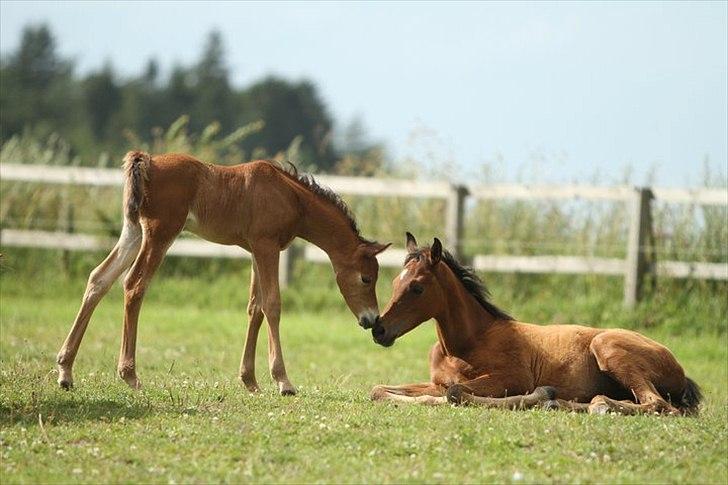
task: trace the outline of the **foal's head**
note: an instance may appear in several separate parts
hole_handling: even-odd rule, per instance
[[[463,310],[462,302],[471,299],[495,320],[514,320],[511,316],[490,302],[488,292],[482,281],[472,269],[462,265],[449,253],[443,250],[441,242],[436,238],[430,248],[418,248],[415,238],[407,232],[407,248],[408,252],[403,271],[394,279],[392,297],[380,318],[376,320],[371,332],[376,342],[384,346],[391,346],[396,339],[430,318],[437,318],[443,315],[446,310],[459,309]],[[462,314],[461,318],[469,318]]]
[[[403,271],[393,279],[393,293],[390,301],[384,311],[372,329],[372,334],[376,342],[384,346],[391,346],[398,337],[408,332],[436,315],[445,304],[445,291],[438,281],[436,274],[438,267],[443,255],[443,249],[440,240],[435,238],[431,248],[418,248],[415,238],[408,231],[406,246],[408,252]]]
[[[336,281],[341,293],[350,309],[358,319],[361,326],[365,328],[371,328],[378,317],[378,305],[375,291],[377,282],[379,265],[376,256],[387,248],[391,244],[381,244],[376,242],[362,241],[351,256],[337,268]]]

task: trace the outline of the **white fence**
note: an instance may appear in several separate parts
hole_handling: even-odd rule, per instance
[[[651,272],[668,277],[728,280],[728,263],[661,261],[650,264],[646,259],[647,237],[652,229],[651,204],[654,198],[668,203],[728,206],[728,189],[683,189],[587,186],[583,185],[456,185],[445,182],[423,182],[407,180],[362,178],[319,175],[316,180],[343,194],[383,197],[431,198],[445,199],[447,206],[444,234],[446,246],[462,256],[465,202],[468,197],[475,200],[496,199],[561,199],[605,200],[628,204],[630,209],[630,223],[625,259],[566,256],[523,256],[475,255],[472,259],[473,268],[481,271],[508,272],[625,275],[624,302],[629,307],[640,299],[643,277]],[[118,169],[110,169],[9,164],[0,164],[0,180],[98,186],[121,186],[123,173]],[[4,229],[0,235],[0,245],[83,250],[107,249],[113,246],[114,241],[88,235]],[[180,239],[170,248],[170,254],[201,257],[250,257],[238,247],[224,246],[200,240]],[[379,257],[381,266],[400,266],[405,256],[405,249],[389,249]],[[316,247],[307,245],[302,256],[311,262],[328,262],[326,255]],[[286,251],[281,259],[282,283],[287,282],[292,252]]]

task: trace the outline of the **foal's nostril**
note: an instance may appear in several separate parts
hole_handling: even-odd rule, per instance
[[[385,333],[385,329],[382,325],[377,325],[372,328],[372,333],[373,337],[377,338],[382,337]]]
[[[365,329],[369,329],[377,325],[379,319],[378,315],[371,313],[370,315],[369,313],[361,316],[359,322],[360,326]]]

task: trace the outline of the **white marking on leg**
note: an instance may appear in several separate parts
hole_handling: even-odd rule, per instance
[[[388,392],[384,399],[400,402],[411,403],[426,405],[438,405],[447,404],[447,398],[444,396],[439,396],[437,397],[429,395],[413,396],[409,396],[390,393]]]
[[[127,223],[125,220],[121,234],[117,244],[119,253],[119,257],[114,263],[110,274],[121,280],[125,278],[127,273],[130,268],[140,249],[142,236],[142,231],[140,226]],[[119,271],[119,267],[122,267],[121,273],[117,275]]]

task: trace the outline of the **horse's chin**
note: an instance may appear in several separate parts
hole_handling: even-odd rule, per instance
[[[390,347],[393,345],[396,340],[396,337],[392,336],[393,337],[388,336],[384,336],[382,337],[373,337],[374,342],[385,348]]]

